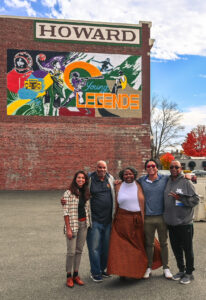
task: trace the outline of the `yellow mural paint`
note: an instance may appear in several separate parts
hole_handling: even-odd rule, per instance
[[[37,98],[42,97],[46,94],[46,90],[53,84],[53,81],[50,74],[48,73],[44,78],[44,90],[43,92],[39,92],[36,97]]]
[[[13,102],[9,105],[7,107],[7,115],[12,115],[16,110],[30,101],[31,101],[31,99],[27,99],[25,100],[17,100]]]
[[[47,90],[53,83],[53,81],[50,74],[49,73],[44,77],[44,81],[45,87],[44,85],[44,90]]]
[[[46,90],[53,84],[53,81],[50,74],[48,73],[44,78],[44,90],[43,92],[39,92],[36,97],[37,98],[42,97],[46,94]]]
[[[124,74],[124,80],[120,79],[121,84],[122,88],[123,91],[126,87],[127,85],[127,78]]]
[[[37,98],[42,97],[47,93],[45,91],[41,93],[38,93]]]

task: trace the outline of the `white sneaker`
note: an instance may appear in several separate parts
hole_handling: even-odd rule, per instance
[[[152,271],[151,268],[147,268],[147,269],[143,277],[144,279],[148,279],[150,276]]]
[[[165,268],[167,269],[163,269],[163,273],[166,279],[172,279],[173,277],[172,273],[171,273],[169,268]]]

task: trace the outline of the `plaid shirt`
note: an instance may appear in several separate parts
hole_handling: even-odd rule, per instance
[[[79,197],[78,197],[70,192],[69,190],[66,190],[63,197],[66,201],[66,203],[63,207],[63,215],[66,216],[68,215],[69,217],[69,221],[72,232],[78,232],[79,225],[78,220],[78,211]],[[89,227],[91,222],[90,221],[90,203],[88,199],[85,204],[86,219],[87,227]],[[64,228],[64,233],[66,229],[66,225]]]

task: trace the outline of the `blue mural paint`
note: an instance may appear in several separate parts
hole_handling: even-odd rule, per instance
[[[113,54],[66,52],[41,51],[8,49],[7,52],[7,81],[8,95],[7,102],[9,114],[35,115],[44,116],[50,115],[56,116],[60,115],[69,116],[86,116],[90,117],[101,116],[118,116],[125,109],[124,116],[129,117],[134,117],[134,111],[132,116],[131,111],[134,107],[133,102],[142,101],[141,96],[142,83],[141,74],[141,56],[136,56]],[[133,104],[124,105],[119,102],[121,98],[122,93],[125,99],[134,99],[129,101]],[[97,105],[89,106],[87,95],[91,95]],[[78,74],[79,78],[74,87],[74,73]],[[108,94],[104,100],[101,100],[102,94]],[[26,104],[21,100],[30,100]],[[105,102],[100,105],[101,101],[107,101]],[[102,105],[104,109],[98,107]]]

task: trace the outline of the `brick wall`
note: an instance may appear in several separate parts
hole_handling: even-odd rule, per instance
[[[0,31],[1,45],[0,52],[2,63],[0,77],[0,90],[1,94],[0,109],[0,190],[29,190],[66,189],[75,171],[82,169],[89,171],[94,170],[96,161],[102,159],[107,161],[110,172],[116,176],[122,167],[129,165],[137,168],[141,174],[143,168],[143,163],[150,155],[150,147],[149,126],[150,118],[149,114],[150,82],[150,59],[148,55],[150,48],[149,44],[150,30],[147,24],[143,24],[142,33],[143,44],[141,48],[98,45],[85,45],[49,42],[38,42],[33,40],[33,19],[9,18],[0,17]],[[7,116],[6,110],[7,100],[6,76],[7,72],[7,49],[20,49],[52,51],[77,51],[142,55],[142,103],[143,108],[142,119],[124,118],[55,117],[23,116]]]

